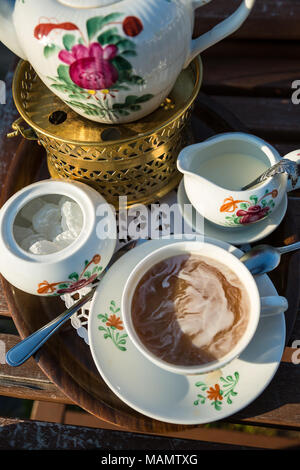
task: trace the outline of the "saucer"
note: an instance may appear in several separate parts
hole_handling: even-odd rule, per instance
[[[234,229],[220,226],[217,225],[200,216],[197,218],[197,210],[192,206],[192,211],[184,211],[184,204],[192,205],[186,193],[184,185],[184,180],[183,178],[178,188],[177,199],[180,211],[182,216],[188,225],[197,233],[224,241],[235,245],[239,245],[256,242],[268,236],[277,228],[284,218],[287,209],[288,201],[287,193],[283,198],[282,201],[276,210],[266,218],[256,223]]]
[[[129,275],[138,262],[155,249],[179,240],[172,238],[147,241],[133,249],[120,258],[108,271],[96,290],[90,310],[88,326],[89,342],[91,353],[97,368],[103,379],[115,394],[129,406],[144,415],[154,419],[173,424],[192,425],[208,423],[223,419],[239,411],[248,405],[259,396],[271,381],[279,366],[285,343],[285,323],[284,314],[262,318],[251,342],[241,356],[223,368],[219,375],[214,373],[201,375],[183,376],[166,371],[153,364],[136,349],[124,329],[120,308],[123,289]],[[258,289],[262,296],[278,295],[268,275],[263,275],[256,278]],[[239,258],[244,252],[224,242],[205,237],[205,241],[215,244],[231,252]],[[203,240],[203,236],[199,235],[199,240]]]

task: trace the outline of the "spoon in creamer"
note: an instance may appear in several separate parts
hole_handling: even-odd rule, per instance
[[[253,248],[248,252],[243,255],[239,260],[243,262],[253,275],[263,274],[270,272],[276,268],[280,264],[281,255],[287,253],[300,249],[300,242],[299,242],[282,247],[278,247],[276,248],[269,245],[259,245]]]
[[[296,186],[299,176],[299,166],[297,162],[290,160],[286,158],[282,158],[281,160],[268,169],[257,178],[253,181],[240,189],[243,191],[247,190],[257,185],[267,179],[273,177],[277,174],[286,173],[288,174],[290,178],[292,183],[292,187]]]

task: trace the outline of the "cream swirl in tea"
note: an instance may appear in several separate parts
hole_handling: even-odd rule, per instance
[[[249,318],[250,304],[247,291],[235,273],[225,265],[207,257],[192,254],[175,256],[162,261],[152,267],[141,279],[134,293],[132,301],[132,319],[134,327],[140,339],[147,349],[161,359],[173,364],[186,366],[203,364],[223,357],[233,349],[245,332]]]

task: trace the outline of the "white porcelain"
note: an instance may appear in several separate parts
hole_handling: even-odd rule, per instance
[[[208,3],[209,0],[33,0],[1,0],[0,5],[0,40],[22,58],[28,60],[47,86],[79,114],[94,121],[108,123],[119,123],[137,120],[157,109],[173,87],[180,73],[198,54],[235,31],[243,24],[255,4],[255,0],[243,0],[236,11],[228,18],[198,39],[192,40],[195,9]]]
[[[216,185],[203,177],[196,171],[198,163],[222,154],[234,153],[251,155],[265,162],[269,167],[280,161],[281,157],[276,149],[263,140],[253,135],[235,132],[218,135],[207,140],[184,148],[180,153],[178,159],[178,168],[184,175],[184,184],[186,193],[190,201],[197,211],[206,219],[220,226],[243,230],[248,226],[258,222],[268,217],[279,207],[287,192],[300,187],[300,178],[293,189],[287,174],[279,174],[268,179],[254,188],[244,191],[236,191]],[[284,158],[300,163],[300,149],[288,154]],[[241,159],[240,171],[243,171],[243,163]],[[221,170],[216,167],[216,172]]]
[[[274,210],[270,216],[254,224],[249,224],[244,226],[243,230],[236,230],[235,228],[225,227],[215,224],[204,218],[196,210],[191,203],[187,196],[184,185],[184,181],[183,178],[178,188],[177,197],[178,207],[185,222],[195,233],[202,234],[208,237],[214,238],[235,245],[240,245],[257,242],[265,238],[275,231],[285,217],[288,204],[288,197],[285,195],[276,210]]]
[[[131,340],[139,351],[149,360],[158,366],[170,372],[187,375],[200,374],[211,372],[222,368],[227,364],[240,355],[250,342],[256,330],[260,317],[266,315],[282,313],[287,310],[288,306],[287,300],[283,297],[278,296],[261,298],[254,279],[248,269],[233,255],[227,251],[213,244],[194,240],[192,241],[182,241],[166,246],[159,248],[139,262],[130,275],[125,285],[122,297],[121,309],[125,328]],[[171,364],[158,357],[146,348],[135,329],[132,319],[131,310],[131,306],[134,293],[142,277],[156,264],[168,258],[183,254],[196,254],[224,264],[227,268],[231,269],[240,280],[247,291],[250,305],[249,321],[246,330],[244,334],[238,343],[230,352],[220,359],[203,364],[192,366],[184,366]]]
[[[120,308],[123,290],[128,277],[137,264],[155,249],[178,241],[161,239],[148,241],[127,253],[111,267],[97,288],[90,310],[88,324],[89,343],[92,356],[99,372],[106,383],[115,394],[129,406],[148,417],[170,423],[191,425],[207,423],[222,420],[246,407],[261,394],[270,383],[279,366],[284,348],[286,332],[284,314],[260,319],[255,335],[250,343],[240,356],[222,369],[222,380],[219,374],[214,373],[197,376],[186,376],[169,372],[151,362],[135,347],[124,328],[122,312]],[[261,296],[270,296],[277,295],[276,289],[267,274],[254,278]],[[206,242],[216,244],[238,257],[242,256],[243,252],[235,247],[224,242],[205,238]],[[223,399],[212,400],[208,396],[211,388],[215,391],[218,386],[223,393]],[[118,321],[119,329],[114,330],[106,324],[113,314]]]
[[[15,193],[2,207],[0,211],[0,272],[11,284],[21,290],[31,294],[45,296],[62,295],[69,292],[74,292],[83,287],[91,284],[95,279],[105,268],[110,260],[116,246],[116,223],[115,214],[111,207],[97,191],[82,183],[74,181],[70,182],[60,180],[50,179],[32,184]],[[21,209],[29,202],[36,198],[53,194],[57,194],[71,198],[79,205],[83,214],[83,227],[79,235],[72,244],[60,251],[52,254],[42,255],[36,255],[22,249],[15,240],[13,233],[14,222]],[[98,218],[97,214],[101,214],[104,218]]]

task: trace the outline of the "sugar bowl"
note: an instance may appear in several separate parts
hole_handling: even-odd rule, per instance
[[[116,220],[114,210],[96,190],[85,184],[79,182],[50,179],[31,184],[14,194],[3,206],[0,211],[0,272],[11,284],[21,290],[31,294],[43,296],[51,296],[74,292],[85,286],[92,284],[103,271],[109,262],[115,249],[116,241]]]

